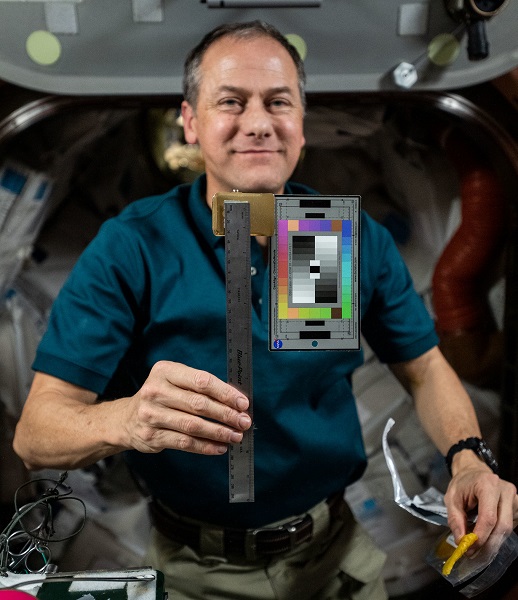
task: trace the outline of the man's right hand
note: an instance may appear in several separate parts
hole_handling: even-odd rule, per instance
[[[251,420],[246,411],[249,405],[248,399],[237,390],[208,372],[194,369],[178,363],[162,361],[155,364],[142,388],[127,403],[127,416],[124,422],[131,441],[131,447],[142,452],[158,452],[167,448],[202,454],[215,455],[226,453],[229,443],[236,443],[242,440],[243,432],[251,427]]]
[[[83,467],[124,450],[133,449],[148,453],[156,453],[167,448],[208,455],[224,454],[230,443],[240,442],[244,431],[251,427],[251,420],[247,412],[249,401],[236,389],[209,373],[174,362],[160,361],[152,369],[141,389],[132,397],[100,402],[94,392],[43,373],[36,374],[16,430],[13,447],[29,469],[51,468],[68,469]]]

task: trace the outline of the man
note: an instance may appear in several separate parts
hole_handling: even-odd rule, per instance
[[[255,475],[256,502],[229,504],[226,453],[230,442],[239,442],[251,425],[246,398],[226,383],[224,241],[212,235],[210,205],[215,192],[312,193],[307,188],[288,182],[303,146],[304,72],[297,53],[272,26],[256,22],[221,27],[208,34],[187,58],[182,109],[186,141],[201,145],[207,176],[162,196],[133,203],[117,218],[107,222],[77,264],[55,304],[49,325],[33,366],[37,372],[15,435],[14,447],[29,467],[75,468],[125,450],[130,467],[148,487],[155,528],[148,561],[164,572],[173,598],[305,599],[346,598],[377,600],[387,597],[380,577],[384,557],[358,527],[343,500],[343,489],[363,474],[365,457],[350,381],[352,371],[363,362],[361,352],[274,353],[268,351],[267,281],[263,239],[252,239],[253,286]],[[480,434],[473,408],[459,381],[438,350],[433,325],[411,285],[410,278],[387,232],[362,214],[361,329],[372,347],[411,393],[424,428],[444,455],[456,442]],[[511,530],[515,487],[499,479],[471,450],[461,450],[452,457],[452,481],[446,496],[451,527],[458,540],[466,531],[466,512],[478,506],[479,517],[475,529],[481,546],[492,533]]]

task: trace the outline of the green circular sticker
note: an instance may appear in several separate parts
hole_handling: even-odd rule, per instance
[[[44,30],[38,30],[31,33],[26,40],[26,50],[28,55],[35,63],[46,66],[54,64],[59,58],[61,54],[61,44],[58,38],[53,34]]]
[[[428,45],[428,57],[431,62],[438,66],[446,66],[452,64],[456,59],[459,53],[460,45],[456,37],[451,34],[446,33],[435,36]]]
[[[295,47],[299,54],[302,60],[305,60],[307,53],[307,47],[306,43],[302,37],[297,34],[286,34],[285,37],[291,45]]]

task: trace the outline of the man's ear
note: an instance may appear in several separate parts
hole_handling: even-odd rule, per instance
[[[196,119],[193,107],[187,101],[183,101],[181,105],[181,111],[183,123],[185,141],[189,144],[193,144],[197,143],[196,123]]]

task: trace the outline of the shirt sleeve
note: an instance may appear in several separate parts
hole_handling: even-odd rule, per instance
[[[362,265],[360,278],[361,292],[362,333],[381,362],[392,363],[410,360],[419,356],[436,345],[438,341],[434,323],[421,298],[416,292],[409,272],[389,232],[364,213],[362,217],[360,261]]]
[[[138,247],[130,231],[111,219],[104,224],[98,234],[82,254],[60,292],[52,308],[47,329],[38,348],[33,365],[34,370],[41,371],[98,393],[102,393],[115,372],[121,359],[128,349],[135,330],[139,325],[139,313],[143,292],[142,285],[146,279],[142,261],[139,256]]]

